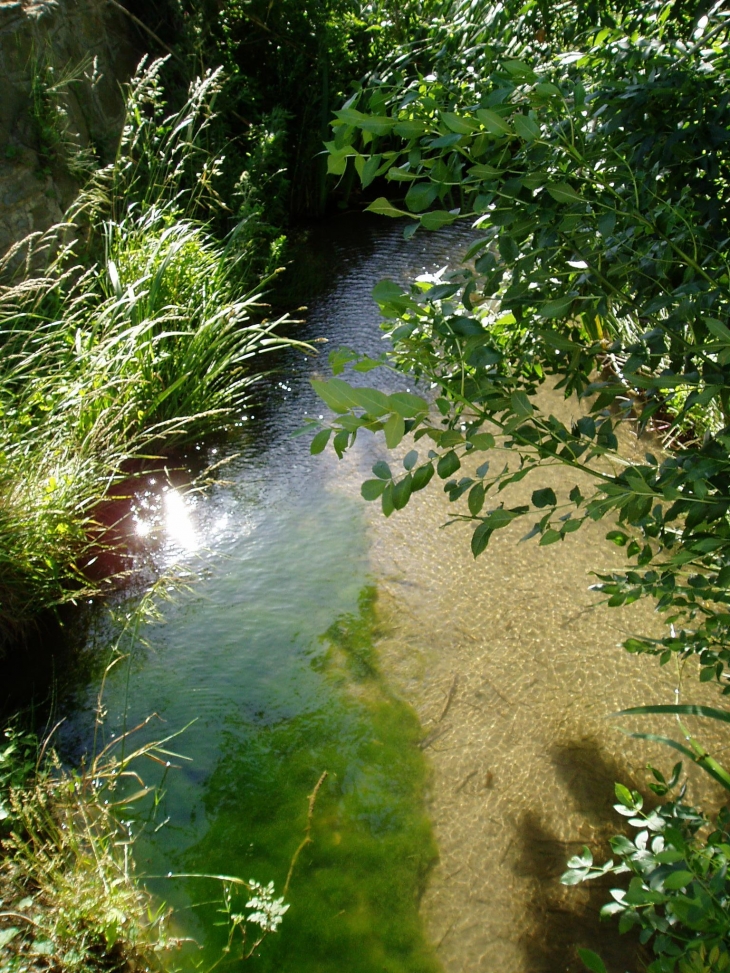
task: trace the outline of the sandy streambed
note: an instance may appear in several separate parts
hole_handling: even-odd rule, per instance
[[[596,949],[616,973],[636,968],[636,942],[617,935],[616,926],[598,921],[598,910],[608,893],[594,884],[568,889],[558,883],[568,857],[587,843],[603,861],[607,838],[622,825],[612,806],[615,780],[645,791],[647,761],[669,772],[675,760],[671,750],[626,738],[609,715],[627,706],[674,701],[678,670],[673,663],[662,669],[654,658],[631,656],[618,646],[629,634],[660,634],[663,623],[650,604],[608,609],[589,588],[595,571],[622,567],[622,553],[604,539],[610,524],[590,524],[560,543],[541,548],[535,539],[519,543],[533,521],[519,523],[494,535],[487,551],[475,562],[470,552],[468,524],[442,528],[453,509],[437,481],[413,498],[407,508],[386,520],[371,505],[372,564],[389,633],[380,645],[383,668],[395,690],[417,710],[424,728],[423,746],[433,767],[430,807],[440,854],[421,907],[446,973],[553,973],[583,969],[576,956],[575,945]],[[560,469],[529,477],[501,494],[507,506],[527,502],[533,489],[546,484],[565,494],[577,482],[574,472]],[[374,457],[373,446],[339,467],[340,488],[357,491]],[[683,700],[717,702],[717,690],[698,685],[693,672],[686,672]],[[693,772],[689,795],[716,803],[719,792],[704,774]],[[634,729],[677,734],[670,717],[622,722]],[[714,727],[704,726],[702,740],[712,745]],[[567,409],[556,397],[555,411]],[[645,448],[634,440],[627,448]]]

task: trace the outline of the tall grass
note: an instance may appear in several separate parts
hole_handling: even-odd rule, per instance
[[[143,758],[169,765],[170,752],[164,740],[119,752],[134,731],[115,740],[79,771],[63,770],[55,754],[28,734],[9,729],[0,743],[0,945],[3,954],[0,968],[8,973],[31,969],[61,969],[67,973],[162,968],[160,951],[176,945],[167,934],[164,907],[153,907],[152,900],[135,879],[131,851],[135,840],[129,823],[121,820],[148,792],[134,766]],[[127,800],[123,795],[125,781],[130,783]]]
[[[89,592],[92,585],[78,567],[92,544],[100,539],[93,515],[114,484],[129,474],[130,459],[169,450],[213,432],[238,418],[262,374],[257,356],[294,341],[278,333],[290,321],[287,316],[266,320],[261,303],[262,280],[253,288],[245,267],[250,256],[241,230],[222,242],[215,239],[204,219],[220,202],[213,187],[220,160],[205,149],[205,135],[221,80],[216,71],[192,83],[188,100],[180,111],[166,116],[159,80],[160,62],[143,63],[129,88],[124,132],[115,163],[96,173],[68,215],[68,222],[17,244],[0,263],[0,386],[0,648],[17,638],[39,612]]]

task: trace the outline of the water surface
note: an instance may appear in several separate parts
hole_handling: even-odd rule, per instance
[[[286,898],[290,906],[280,932],[266,940],[250,964],[261,970],[431,972],[440,968],[419,914],[419,901],[437,853],[426,808],[429,771],[415,710],[392,692],[381,671],[377,642],[384,635],[370,563],[367,521],[361,499],[334,490],[338,465],[330,458],[312,459],[307,438],[291,438],[306,414],[321,411],[308,379],[326,370],[326,359],[294,352],[278,362],[265,407],[252,408],[229,443],[206,448],[211,463],[235,456],[220,473],[227,480],[202,495],[176,488],[164,472],[150,475],[135,510],[137,532],[156,546],[154,557],[159,571],[193,576],[192,586],[163,606],[164,624],[145,624],[127,659],[109,672],[104,689],[105,740],[158,714],[138,739],[174,732],[195,721],[173,746],[187,758],[166,775],[154,825],[137,840],[136,855],[141,873],[149,876],[185,873],[225,874],[274,884],[281,895],[293,856],[305,833],[310,794],[326,771],[313,811],[311,838],[297,861]],[[406,251],[400,232],[368,220],[331,225],[325,238],[314,236],[306,257],[315,269],[328,263],[332,281],[312,306],[298,337],[325,339],[378,354],[382,348],[378,314],[369,292],[380,277],[433,269],[452,252],[455,238],[426,241]],[[211,880],[150,878],[152,890],[178,908],[178,934],[193,936],[203,945],[203,959],[191,949],[185,963],[214,963],[227,940],[226,913],[246,911],[240,895],[224,907],[221,884]],[[97,683],[75,693],[72,719],[64,730],[67,749],[88,747]]]

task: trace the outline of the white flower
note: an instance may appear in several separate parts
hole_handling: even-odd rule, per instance
[[[249,884],[254,894],[246,904],[246,908],[252,908],[256,910],[247,916],[247,921],[259,925],[265,932],[275,932],[282,921],[284,913],[289,909],[289,904],[284,904],[283,897],[274,899],[274,885],[273,881],[266,886],[252,879]]]

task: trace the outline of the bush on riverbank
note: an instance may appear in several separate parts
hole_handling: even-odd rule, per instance
[[[353,443],[359,429],[382,431],[391,450],[409,433],[428,448],[425,459],[410,451],[400,473],[379,462],[361,492],[390,516],[437,474],[458,510],[453,519],[471,522],[473,556],[484,553],[494,532],[526,516],[541,546],[561,542],[585,523],[610,515],[618,521],[606,538],[626,551],[628,566],[594,585],[616,607],[649,596],[667,619],[667,635],[660,639],[637,637],[625,641],[627,651],[695,663],[699,678],[730,693],[730,330],[728,129],[730,20],[723,5],[593,5],[577,14],[567,6],[471,4],[456,1],[432,21],[427,39],[408,45],[337,113],[328,149],[330,171],[343,177],[354,170],[365,188],[383,176],[383,193],[368,209],[407,221],[404,237],[466,220],[480,231],[463,267],[449,278],[419,279],[408,289],[386,280],[374,288],[393,346],[386,363],[436,390],[437,415],[414,397],[405,411],[375,390],[354,389],[339,377],[315,386],[337,417],[314,437],[312,452],[323,449],[331,432],[339,456]],[[655,954],[650,971],[723,969],[730,962],[726,932],[730,910],[721,857],[680,826],[665,847],[651,840],[658,859],[649,877],[634,877],[621,910],[621,932],[638,925]],[[507,508],[499,492],[532,472],[557,463],[589,475],[595,488],[558,496],[549,486],[533,490],[530,504]],[[549,378],[584,407],[570,428],[542,410],[536,393]],[[664,434],[668,453],[627,459],[619,449],[618,427]],[[682,725],[683,741],[664,740],[728,787],[729,775]],[[464,455],[493,448],[497,438],[510,453],[510,465],[491,470],[485,461],[470,478],[458,475]],[[673,703],[630,710],[730,720],[727,711]],[[335,376],[360,356],[348,350],[331,356]],[[710,827],[693,809],[681,808],[681,814]],[[654,820],[638,843],[663,830]],[[616,839],[623,865],[634,854]],[[599,973],[604,964],[586,955],[589,967]]]
[[[387,0],[364,4],[354,0],[328,0],[315,4],[301,0],[288,0],[275,4],[260,0],[242,4],[234,0],[216,3],[181,0],[156,0],[151,4],[128,0],[128,5],[177,55],[169,62],[165,76],[170,92],[186,87],[190,73],[221,65],[230,81],[221,93],[213,139],[227,148],[221,190],[231,210],[218,224],[228,230],[235,222],[254,214],[264,233],[274,236],[293,219],[321,217],[328,207],[335,180],[328,176],[321,143],[327,138],[331,112],[396,46],[422,30],[434,3],[415,0],[397,4]]]

